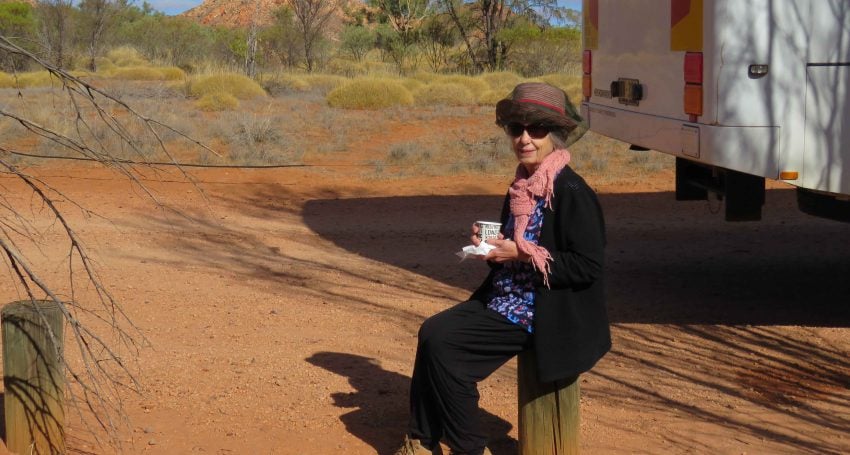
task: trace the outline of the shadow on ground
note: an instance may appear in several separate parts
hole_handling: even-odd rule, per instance
[[[850,328],[850,225],[809,216],[797,211],[793,190],[770,190],[761,222],[726,223],[719,202],[675,202],[672,193],[601,194],[600,198],[608,224],[607,273],[608,305],[617,341],[603,368],[594,370],[598,390],[615,390],[613,394],[592,397],[621,408],[634,418],[647,412],[674,413],[682,419],[707,423],[714,434],[703,441],[738,433],[769,440],[793,450],[838,453],[846,448],[837,436],[850,428],[850,366],[845,345],[823,344],[815,328]],[[431,279],[454,288],[473,290],[487,273],[485,264],[459,261],[453,254],[468,243],[468,228],[475,219],[497,219],[503,200],[498,196],[442,196],[341,198],[331,192],[293,204],[283,187],[270,185],[253,187],[252,193],[224,199],[230,210],[260,219],[300,215],[305,225],[322,240],[366,259]],[[235,271],[285,290],[293,286],[322,294],[324,286],[313,286],[318,279],[332,280],[335,274],[349,274],[363,281],[386,279],[343,267],[333,268],[288,254],[255,235],[208,223],[200,234],[181,237],[170,247],[191,264]],[[355,394],[333,394],[337,406],[354,408],[342,418],[350,432],[385,454],[399,442],[388,436],[403,433],[407,405],[396,398],[405,395],[409,378],[384,370],[371,359],[344,353],[319,353],[307,361],[350,379]],[[422,317],[395,307],[377,307],[366,298],[358,300],[339,294],[337,302],[401,319],[415,329]],[[710,401],[695,403],[691,385],[706,393],[734,397],[739,409],[716,409]],[[666,433],[665,438],[683,451],[713,451],[716,447],[700,447],[688,431]],[[408,291],[445,299],[449,293],[411,287]],[[393,286],[411,286],[401,273],[381,292],[392,292]],[[785,428],[764,422],[762,415],[783,416]],[[506,421],[493,421],[491,426],[504,438]],[[801,327],[790,339],[785,326]],[[397,399],[380,400],[385,389]],[[507,441],[503,453],[513,453]],[[675,392],[687,384],[687,393]]]
[[[407,401],[397,397],[406,397],[410,381],[409,377],[383,369],[375,359],[347,353],[327,352],[319,352],[306,359],[310,363],[341,376],[347,377],[350,384],[355,391],[350,393],[338,392],[330,394],[335,406],[352,410],[340,418],[348,431],[371,446],[381,455],[390,455],[397,449],[401,442],[399,438],[405,433],[408,413]],[[499,417],[485,412],[483,423],[489,432],[489,446],[494,455],[506,455],[516,453],[516,440],[508,435],[512,425]]]
[[[676,324],[725,324],[843,326],[850,324],[850,279],[850,224],[819,219],[797,212],[791,190],[770,190],[764,218],[761,222],[727,223],[708,202],[676,203],[671,193],[604,194],[600,196],[605,212],[609,242],[607,250],[608,301],[612,322]],[[475,219],[497,219],[503,198],[496,196],[447,196],[310,200],[303,208],[304,224],[324,238],[356,254],[411,271],[457,287],[475,289],[486,270],[468,262],[458,264],[452,254],[468,242],[468,228]]]

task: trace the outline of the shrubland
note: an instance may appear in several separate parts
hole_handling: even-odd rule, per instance
[[[515,162],[501,133],[493,124],[493,106],[522,81],[544,81],[564,89],[574,103],[580,102],[579,36],[576,18],[553,25],[538,17],[517,16],[502,23],[494,35],[503,45],[493,57],[485,46],[472,48],[454,26],[448,11],[422,11],[427,19],[403,33],[387,25],[399,20],[392,9],[376,14],[350,10],[340,36],[306,36],[289,8],[277,10],[274,21],[257,32],[254,74],[247,76],[248,30],[205,26],[180,17],[168,17],[136,5],[116,10],[94,53],[84,40],[87,12],[74,5],[69,20],[81,29],[67,38],[62,65],[73,74],[120,95],[121,99],[191,136],[220,148],[222,157],[196,152],[177,153],[187,163],[277,165],[344,161],[379,179],[410,175],[479,172],[511,174]],[[56,81],[46,72],[31,71],[13,58],[0,59],[0,91],[18,90],[22,98],[13,103],[59,131],[71,131],[74,123],[62,114],[64,107],[50,104]],[[607,176],[613,168],[627,168],[639,174],[670,168],[670,161],[655,155],[626,152],[620,144],[592,135],[572,146],[575,166],[592,175]],[[0,2],[0,34],[28,37],[27,43],[39,42],[39,9],[27,6],[11,8]],[[20,142],[18,149],[41,155],[64,155],[41,139],[26,142],[24,131],[8,122],[0,125],[0,132]],[[309,67],[303,54],[305,39],[314,39]],[[468,12],[470,20],[485,14],[472,1]],[[157,159],[155,147],[141,146],[148,159]],[[365,161],[356,153],[380,144]],[[165,129],[161,136],[167,145],[177,138]],[[55,62],[60,56],[47,51],[39,55]],[[106,139],[108,132],[91,131]]]

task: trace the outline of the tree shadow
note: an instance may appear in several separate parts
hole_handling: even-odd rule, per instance
[[[609,310],[612,322],[676,324],[801,324],[817,326],[847,326],[850,322],[850,308],[845,299],[850,293],[850,280],[843,279],[850,271],[850,231],[847,224],[811,217],[797,211],[792,190],[770,190],[767,197],[770,205],[761,223],[727,223],[704,202],[690,203],[675,202],[672,193],[601,194],[600,199],[605,211],[609,243],[607,249],[607,285]],[[453,262],[449,255],[468,243],[468,228],[475,219],[497,219],[503,200],[498,196],[394,197],[390,198],[330,199],[307,201],[302,211],[305,224],[324,238],[349,251],[426,276],[449,285],[470,290],[479,284],[480,272],[474,264]],[[367,225],[359,214],[369,214]],[[646,296],[646,300],[636,301],[634,295]]]
[[[608,305],[616,340],[613,352],[588,376],[599,381],[583,394],[626,410],[638,420],[648,412],[678,412],[705,425],[715,436],[699,438],[688,432],[672,430],[664,438],[683,450],[717,450],[710,442],[736,431],[804,451],[816,447],[827,453],[845,448],[833,436],[849,426],[850,365],[844,345],[826,346],[813,330],[850,327],[850,225],[812,217],[797,211],[794,190],[769,190],[762,222],[725,223],[719,202],[676,202],[671,192],[601,194],[609,241],[606,256]],[[468,242],[469,225],[477,219],[497,219],[503,197],[492,195],[342,198],[332,192],[321,192],[308,201],[279,185],[254,185],[249,192],[223,198],[228,210],[263,221],[284,217],[296,217],[289,224],[302,222],[320,241],[315,242],[316,254],[338,254],[339,247],[366,260],[357,262],[369,271],[297,256],[275,246],[261,235],[197,218],[195,227],[148,220],[141,228],[175,228],[179,233],[166,246],[177,254],[173,266],[193,265],[226,271],[285,290],[293,290],[397,320],[414,330],[423,316],[402,306],[381,305],[368,297],[376,292],[443,300],[475,287],[487,272],[484,264],[458,260],[453,254]],[[336,406],[355,408],[342,418],[350,432],[384,453],[395,448],[406,422],[407,377],[382,370],[375,360],[348,354],[323,353],[309,361],[348,378],[357,393],[334,395]],[[710,402],[694,402],[694,393],[663,394],[687,386],[735,398],[744,411],[713,408]],[[358,289],[330,291],[340,275],[353,278]],[[761,421],[761,412],[782,417],[785,427]],[[623,427],[622,421],[605,422],[613,428]],[[431,280],[411,280],[411,273]],[[790,333],[784,326],[804,327]],[[380,282],[380,292],[367,285]]]
[[[335,392],[331,394],[335,406],[352,410],[340,417],[348,432],[371,446],[380,454],[391,454],[400,444],[407,427],[408,415],[408,396],[410,381],[409,377],[383,369],[377,360],[353,354],[334,352],[317,352],[305,360],[321,368],[347,378],[355,392]],[[511,423],[483,410],[483,422],[489,433],[489,446],[494,455],[507,455],[516,453],[517,441],[508,434],[512,427]]]

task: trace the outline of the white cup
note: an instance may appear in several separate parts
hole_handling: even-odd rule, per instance
[[[501,227],[501,223],[488,221],[476,221],[475,224],[478,228],[478,232],[477,236],[483,241],[490,239],[495,239],[498,235]]]

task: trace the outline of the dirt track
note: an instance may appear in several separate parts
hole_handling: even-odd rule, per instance
[[[308,170],[196,172],[209,201],[205,203],[187,183],[150,184],[186,217],[160,211],[119,177],[87,167],[51,167],[38,170],[51,183],[105,217],[84,219],[76,211],[71,217],[98,260],[104,277],[152,344],[138,358],[146,395],[126,397],[133,430],[127,436],[129,453],[174,454],[190,453],[349,454],[391,453],[401,437],[406,419],[406,394],[418,325],[424,318],[464,298],[486,273],[482,263],[458,263],[453,253],[463,247],[471,220],[496,217],[507,179],[491,177],[438,178],[369,182]],[[792,190],[770,190],[762,223],[725,224],[716,204],[673,202],[671,175],[662,174],[636,185],[598,187],[608,224],[608,297],[615,348],[582,382],[582,448],[585,453],[850,453],[850,225],[812,218],[797,211]],[[515,364],[509,363],[480,387],[496,455],[515,454],[516,416]],[[44,266],[67,252],[67,245],[51,242],[36,260]],[[25,205],[27,198],[5,178],[6,195]],[[71,429],[76,449],[86,450],[88,437]],[[2,296],[8,301],[20,297],[8,286]]]

